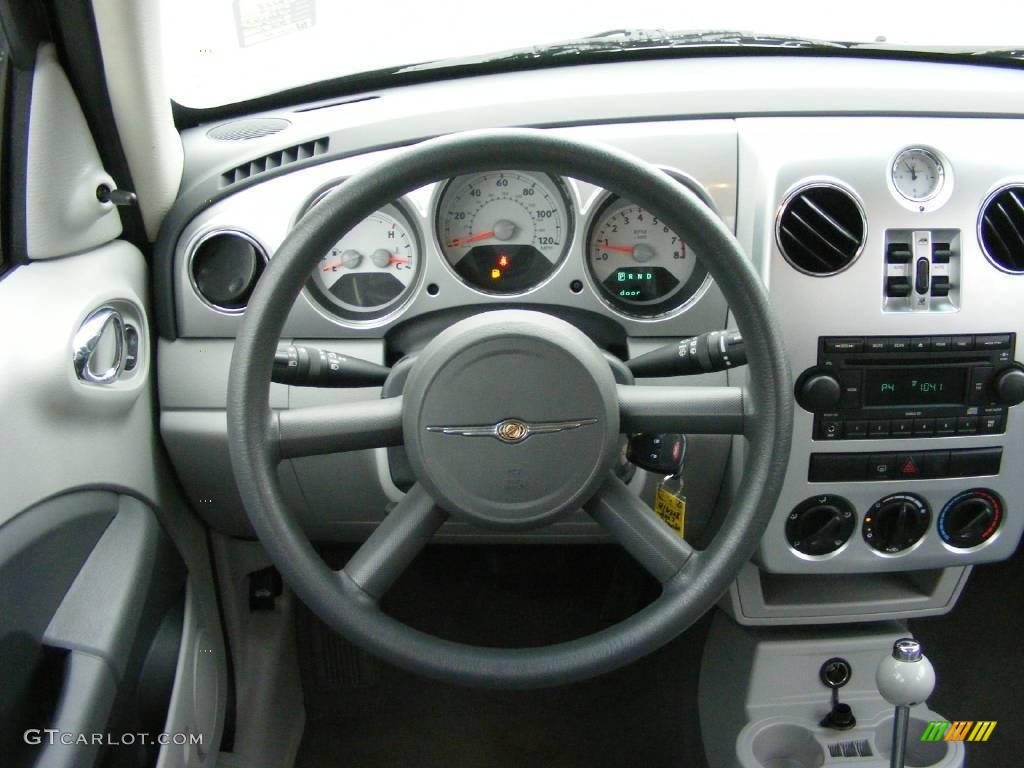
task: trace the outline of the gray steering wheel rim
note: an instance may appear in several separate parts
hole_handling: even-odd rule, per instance
[[[251,298],[236,339],[229,376],[227,415],[230,455],[239,492],[257,536],[286,581],[315,614],[349,640],[399,667],[447,682],[478,687],[525,688],[555,685],[583,679],[623,666],[674,639],[715,604],[754,551],[770,520],[786,472],[792,427],[792,399],[789,367],[764,287],[732,234],[695,194],[657,168],[616,149],[534,129],[503,129],[456,134],[420,143],[345,181],[299,222],[275,254]],[[660,218],[700,254],[725,297],[748,348],[744,475],[721,529],[700,558],[700,568],[683,568],[649,606],[614,626],[576,640],[538,648],[497,648],[472,646],[427,635],[384,614],[373,599],[343,572],[332,571],[320,558],[285,503],[277,477],[277,456],[266,436],[272,432],[269,393],[272,360],[286,318],[314,263],[345,233],[384,204],[428,183],[483,169],[496,169],[500,167],[540,171],[593,183],[633,201]]]

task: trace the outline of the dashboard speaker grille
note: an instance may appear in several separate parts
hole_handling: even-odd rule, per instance
[[[982,211],[979,232],[982,248],[989,259],[997,266],[1006,271],[1020,274],[1024,272],[1024,186],[1004,187],[989,198]]]
[[[212,139],[224,141],[243,141],[272,135],[284,130],[291,125],[290,121],[282,118],[254,118],[252,119],[238,120],[216,126],[208,131],[207,135]]]
[[[325,137],[280,150],[255,159],[224,172],[221,176],[222,186],[229,186],[254,176],[262,174],[283,166],[299,162],[326,153],[329,148],[329,139]]]
[[[813,184],[801,188],[789,196],[779,215],[777,227],[777,238],[779,247],[786,259],[799,271],[816,276],[826,276],[842,271],[856,259],[864,244],[866,225],[862,211],[856,200],[845,190],[829,184]]]

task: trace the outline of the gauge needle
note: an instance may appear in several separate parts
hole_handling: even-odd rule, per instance
[[[410,259],[403,258],[395,256],[391,256],[389,259],[389,264],[409,264],[411,263]]]
[[[607,244],[603,244],[603,249],[632,254],[634,249],[631,247],[620,246]]]
[[[493,229],[488,231],[479,233],[468,237],[454,240],[450,242],[450,247],[454,247],[491,237],[495,235],[495,230]]]

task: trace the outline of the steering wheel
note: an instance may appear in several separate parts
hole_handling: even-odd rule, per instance
[[[250,300],[235,343],[230,372],[227,413],[230,454],[238,488],[257,536],[287,583],[320,619],[352,642],[406,670],[458,684],[499,688],[528,688],[576,681],[623,666],[672,640],[714,605],[755,549],[777,501],[789,452],[793,411],[789,368],[763,285],[731,233],[691,191],[653,166],[612,148],[574,140],[540,130],[506,129],[457,134],[421,143],[343,182],[296,225],[277,251]],[[617,385],[603,352],[575,326],[539,312],[508,310],[487,312],[459,321],[433,338],[415,358],[401,397],[272,412],[268,404],[272,362],[285,319],[317,260],[347,232],[381,206],[429,183],[470,172],[507,167],[572,177],[606,188],[655,214],[699,253],[725,296],[747,345],[749,378],[746,387],[648,386]],[[448,517],[496,531],[542,528],[581,506],[663,585],[660,596],[645,608],[613,626],[569,642],[533,648],[478,647],[431,636],[387,616],[379,607],[381,597]],[[405,444],[417,482],[340,570],[331,570],[315,551],[283,499],[275,465],[285,458]],[[668,528],[612,473],[619,434],[641,432],[741,434],[745,437],[742,480],[719,532],[707,548],[698,552]]]

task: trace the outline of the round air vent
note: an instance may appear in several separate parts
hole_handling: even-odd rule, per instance
[[[984,253],[994,265],[1005,271],[1018,274],[1024,274],[1024,186],[1008,186],[997,191],[987,200],[982,210],[979,226],[979,236]]]
[[[230,122],[219,125],[209,130],[206,134],[212,139],[224,141],[240,141],[264,137],[280,132],[291,125],[290,121],[282,118],[249,118]]]
[[[202,300],[213,308],[230,313],[239,313],[243,311],[267,261],[266,253],[254,239],[239,231],[222,231],[211,232],[201,238],[192,249],[189,261],[189,274],[193,287]]]
[[[864,245],[866,222],[860,205],[850,193],[835,185],[819,183],[801,187],[788,197],[779,214],[777,225],[777,239],[780,250],[793,267],[804,273],[817,276],[832,275],[845,269],[858,257]]]

